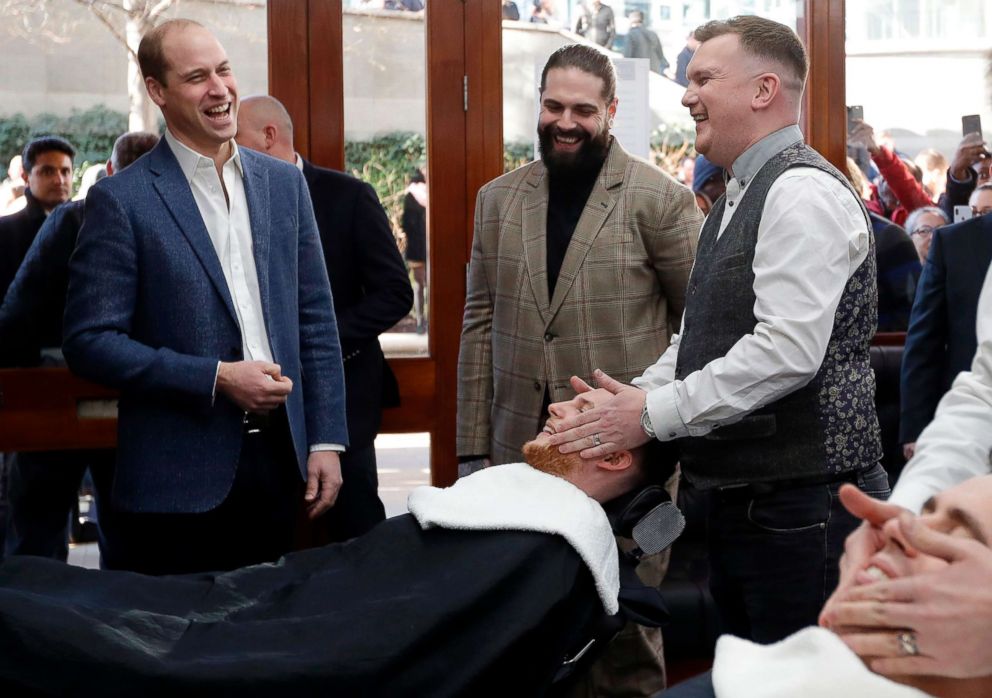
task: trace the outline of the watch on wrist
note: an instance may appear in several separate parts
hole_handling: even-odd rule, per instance
[[[640,424],[643,431],[652,439],[657,438],[656,433],[651,423],[650,415],[649,414],[646,401],[641,414]]]

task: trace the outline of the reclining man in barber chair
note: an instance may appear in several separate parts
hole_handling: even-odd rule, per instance
[[[656,441],[649,450],[622,451],[597,461],[558,454],[543,433],[523,447],[529,464],[510,464],[479,471],[446,489],[420,488],[409,497],[410,514],[389,519],[365,535],[346,543],[291,554],[276,562],[215,574],[149,577],[127,572],[81,570],[37,558],[12,559],[0,567],[0,694],[19,695],[271,695],[288,690],[339,696],[549,695],[568,682],[559,680],[621,627],[625,617],[656,626],[663,615],[656,592],[634,582],[633,563],[619,560],[613,529],[630,535],[630,526],[666,497],[660,487],[674,469],[674,458]],[[554,406],[563,418],[610,394],[598,390]]]
[[[943,675],[913,675],[893,669],[892,659],[916,658],[915,636],[909,631],[878,628],[880,616],[873,591],[881,581],[912,580],[923,588],[948,571],[963,551],[987,551],[992,537],[992,474],[972,478],[929,499],[918,517],[906,512],[887,521],[879,531],[879,549],[860,566],[855,583],[844,599],[822,622],[832,630],[811,626],[774,645],[759,645],[728,635],[718,641],[713,672],[667,690],[662,698],[814,698],[840,696],[851,698],[983,698],[992,695],[992,675],[958,679]],[[851,486],[844,486],[840,495],[853,511],[864,511],[868,497]],[[843,640],[831,630],[849,634]],[[886,671],[880,660],[887,660],[890,671]]]

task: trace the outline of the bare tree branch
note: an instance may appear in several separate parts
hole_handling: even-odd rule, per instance
[[[96,3],[86,0],[73,0],[77,4],[87,8],[112,34],[125,48],[129,53],[133,53],[128,44],[126,38],[114,22],[104,14],[104,10],[97,8]]]
[[[192,2],[203,4],[218,5],[224,5],[229,7],[233,7],[253,9],[266,9],[267,3],[263,1],[249,0],[186,0]]]
[[[149,20],[153,20],[172,6],[174,0],[160,0],[157,5],[147,12],[147,16]]]

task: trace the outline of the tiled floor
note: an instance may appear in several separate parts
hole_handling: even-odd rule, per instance
[[[406,513],[406,500],[411,490],[418,486],[428,484],[430,479],[429,458],[430,439],[427,433],[419,434],[389,434],[380,436],[376,441],[376,446],[379,477],[379,492],[385,506],[387,518]],[[99,554],[97,545],[93,543],[70,547],[68,563],[94,569],[99,567]]]

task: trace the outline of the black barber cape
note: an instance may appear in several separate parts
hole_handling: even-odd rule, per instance
[[[288,555],[277,564],[259,565],[226,573],[152,577],[125,572],[86,570],[39,558],[10,558],[0,568],[0,695],[115,696],[414,696],[544,696],[562,660],[585,645],[589,626],[605,616],[588,568],[563,537],[538,533],[422,530],[412,515],[387,520],[358,540]]]

